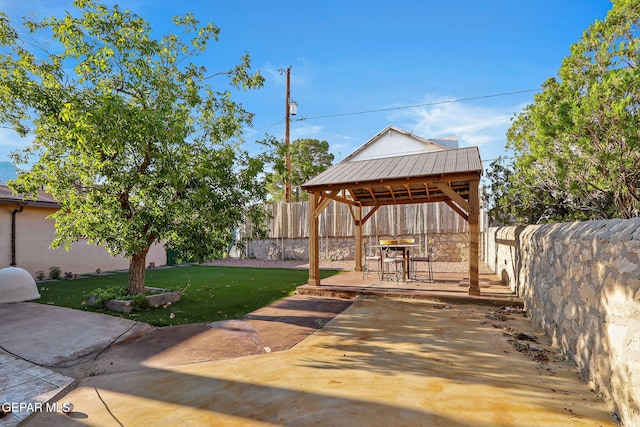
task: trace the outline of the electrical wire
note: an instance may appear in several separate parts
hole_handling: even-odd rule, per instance
[[[398,110],[437,105],[460,102],[507,96],[517,94],[532,92],[536,92],[540,90],[540,88],[530,89],[511,92],[506,92],[497,94],[485,95],[475,97],[461,98],[452,100],[440,101],[418,104],[404,106],[392,107],[370,110],[325,115],[306,117],[292,120],[296,121],[302,121],[314,119],[328,118],[345,116],[366,114]]]
[[[258,131],[270,128],[280,124],[284,122],[285,120],[284,118],[276,122],[269,125],[263,126],[262,127],[253,129],[254,131]]]
[[[488,162],[492,162],[496,160],[501,159],[507,160],[517,158],[517,156],[499,156],[501,157],[490,159],[482,160],[481,162],[483,163]]]

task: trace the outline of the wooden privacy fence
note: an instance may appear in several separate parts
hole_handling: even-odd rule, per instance
[[[468,226],[466,221],[444,203],[431,203],[381,206],[363,227],[363,236],[398,236],[449,233],[462,233],[468,231]],[[265,207],[272,217],[268,225],[269,233],[269,238],[307,238],[309,229],[308,213],[308,202],[270,204]],[[323,237],[344,237],[355,236],[355,227],[348,204],[332,202],[319,217],[319,235]],[[365,207],[362,212],[364,217],[371,208]]]

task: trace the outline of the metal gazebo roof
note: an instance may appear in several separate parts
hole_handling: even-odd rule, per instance
[[[446,183],[450,189],[464,199],[468,199],[470,181],[477,180],[482,173],[482,164],[477,146],[467,148],[437,151],[411,155],[388,157],[368,160],[340,162],[303,184],[302,188],[309,192],[331,192],[337,190],[346,190],[348,198],[358,205],[367,206],[445,201],[452,198],[444,192],[441,183]]]

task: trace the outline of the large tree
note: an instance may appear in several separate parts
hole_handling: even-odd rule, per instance
[[[558,77],[548,79],[534,101],[517,117],[508,133],[509,146],[516,152],[510,200],[513,216],[520,222],[540,222],[638,216],[640,212],[640,123],[638,114],[640,109],[640,2],[636,0],[614,0],[612,8],[604,21],[597,21],[585,31],[580,41],[571,46],[570,55],[563,60]]]
[[[284,182],[288,175],[296,201],[306,200],[306,193],[301,194],[300,187],[303,183],[327,169],[333,163],[334,155],[329,152],[329,142],[316,139],[297,139],[288,145],[271,137],[262,142],[271,148],[271,155],[267,157],[272,166],[272,172],[267,174],[268,189],[273,201],[284,201]],[[291,169],[287,170],[285,162],[285,156],[288,149],[291,161]]]
[[[113,254],[123,254],[130,259],[129,294],[144,293],[146,253],[154,243],[164,242],[194,259],[203,260],[221,253],[228,245],[232,231],[242,219],[248,205],[265,197],[258,178],[263,164],[240,150],[242,125],[250,124],[252,116],[231,98],[232,91],[259,88],[264,81],[260,74],[251,72],[248,53],[242,56],[239,64],[227,70],[213,72],[193,62],[219,34],[219,29],[210,23],[203,26],[190,14],[172,19],[179,32],[155,39],[147,21],[128,10],[107,7],[89,0],[75,0],[73,11],[60,18],[23,21],[27,36],[19,37],[4,15],[0,15],[2,54],[0,66],[0,119],[8,126],[33,137],[31,146],[13,155],[17,163],[33,163],[30,171],[22,174],[12,185],[17,192],[30,195],[41,186],[60,202],[61,208],[52,216],[56,224],[56,236],[51,246],[67,246],[80,237],[88,238],[91,243],[102,244]],[[208,82],[218,82],[218,88],[212,88]]]

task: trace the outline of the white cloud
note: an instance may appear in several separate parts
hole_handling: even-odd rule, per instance
[[[316,125],[304,122],[294,122],[290,129],[290,139],[292,140],[304,138],[319,139],[324,139],[319,137],[323,130],[324,130],[324,126]]]
[[[487,106],[486,102],[482,105],[475,104],[470,102],[448,102],[398,111],[388,117],[389,121],[404,129],[411,131],[415,134],[425,138],[434,138],[450,136],[458,136],[460,147],[479,146],[482,159],[489,160],[505,155],[510,155],[510,151],[505,148],[507,139],[506,134],[511,125],[513,116],[521,111],[528,104],[520,102],[509,105],[502,103]],[[444,97],[426,96],[423,103],[436,103],[453,99],[449,97]]]
[[[286,79],[286,77],[280,72],[280,68],[277,68],[269,64],[258,68],[260,72],[267,82],[275,82],[279,85],[284,86]]]
[[[25,148],[32,143],[32,135],[30,135],[25,138],[20,137],[14,130],[0,127],[0,161],[5,161],[9,160],[9,154],[14,151]]]
[[[511,124],[511,118],[514,112],[520,110],[521,106],[493,107],[485,107],[462,102],[454,102],[414,108],[393,114],[393,121],[421,136],[427,138],[433,138],[457,135],[462,146],[480,146],[498,143],[503,145],[506,140],[506,133]],[[424,103],[433,103],[445,101],[446,99],[436,99],[430,98]]]
[[[3,148],[8,147],[12,149],[19,148],[23,148],[30,144],[32,140],[28,135],[26,138],[21,137],[16,131],[4,127],[0,127],[0,144]]]

